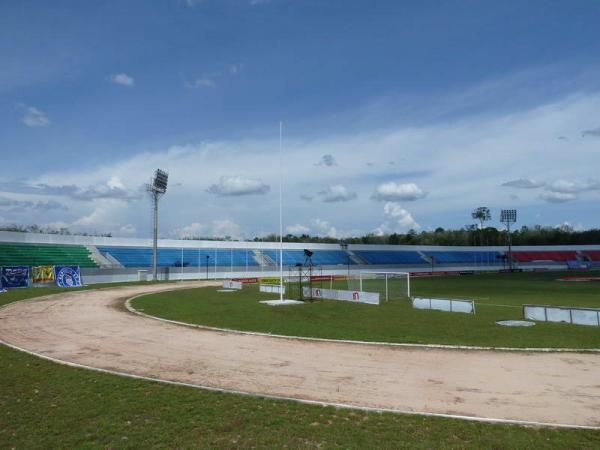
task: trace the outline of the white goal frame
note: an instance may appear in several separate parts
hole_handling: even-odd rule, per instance
[[[410,280],[410,272],[382,271],[362,271],[362,270],[358,272],[359,278],[359,290],[363,292],[363,275],[384,275],[385,283],[385,301],[389,301],[388,275],[395,275],[393,276],[403,275],[406,277],[407,285],[407,298],[411,299]],[[364,277],[368,279],[370,278]]]

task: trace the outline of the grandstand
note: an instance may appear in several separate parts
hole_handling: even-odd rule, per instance
[[[425,251],[424,254],[429,258],[433,258],[436,264],[465,264],[469,265],[486,264],[497,264],[501,262],[503,253],[496,251]]]
[[[312,258],[313,265],[336,265],[355,264],[345,251],[338,250],[314,250]],[[305,256],[303,250],[283,250],[283,264],[289,266],[294,266],[305,262]],[[279,260],[280,252],[277,250],[265,250],[262,253],[273,261],[276,265],[279,264]]]
[[[369,264],[380,265],[420,265],[429,263],[427,262],[418,251],[390,251],[378,250],[380,251],[372,250],[357,250],[353,252]]]
[[[43,245],[12,243],[0,243],[0,266],[17,266],[60,265],[76,265],[86,268],[97,268],[98,264],[92,258],[91,253],[85,246],[51,245]]]
[[[148,270],[152,265],[152,240],[142,239],[48,235],[33,233],[0,232],[0,266],[77,265],[81,267],[87,282],[125,281],[138,279],[140,270]],[[337,244],[284,243],[283,266],[288,267],[305,262],[304,248],[313,250],[312,262],[330,273],[346,274],[348,265],[354,270],[365,270],[382,268],[413,272],[503,269],[506,263],[507,252],[505,247],[450,247],[383,245],[350,245],[344,250]],[[158,265],[161,279],[186,278],[259,276],[277,273],[280,255],[277,243],[265,242],[197,241],[183,240],[159,240]],[[517,268],[526,269],[594,267],[600,266],[600,246],[543,246],[513,247],[513,260]]]
[[[158,267],[202,267],[206,265],[208,256],[208,263],[213,266],[225,267],[258,266],[254,253],[250,250],[226,249],[196,249],[158,248],[157,261]],[[104,255],[108,254],[118,261],[124,267],[129,268],[150,267],[152,264],[152,248],[120,247],[113,247],[104,246],[97,247],[99,252]]]
[[[600,262],[600,250],[587,250],[582,253],[591,261],[598,262]]]
[[[577,260],[577,251],[513,251],[512,253],[514,261],[525,263],[538,261],[559,262],[564,262]]]

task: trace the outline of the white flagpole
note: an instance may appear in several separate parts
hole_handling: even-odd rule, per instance
[[[283,125],[281,120],[279,126],[279,193],[279,212],[280,244],[280,301],[283,302],[283,227],[282,204],[282,167],[283,169],[282,160],[282,133]]]

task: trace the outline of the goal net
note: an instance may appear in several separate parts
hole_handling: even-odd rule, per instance
[[[406,272],[401,272],[381,271],[377,272],[365,271],[351,273],[348,279],[348,290],[356,291],[375,292],[380,293],[380,299],[384,301],[410,298],[410,274]]]

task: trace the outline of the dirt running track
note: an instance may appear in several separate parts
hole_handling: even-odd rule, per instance
[[[129,374],[228,390],[353,406],[379,408],[407,412],[418,412],[584,426],[600,426],[600,354],[568,353],[535,353],[434,349],[299,340],[197,329],[141,317],[123,309],[124,300],[138,294],[199,286],[198,282],[173,285],[135,286],[59,294],[31,301],[15,302],[0,310],[0,340],[19,348],[62,361]]]

